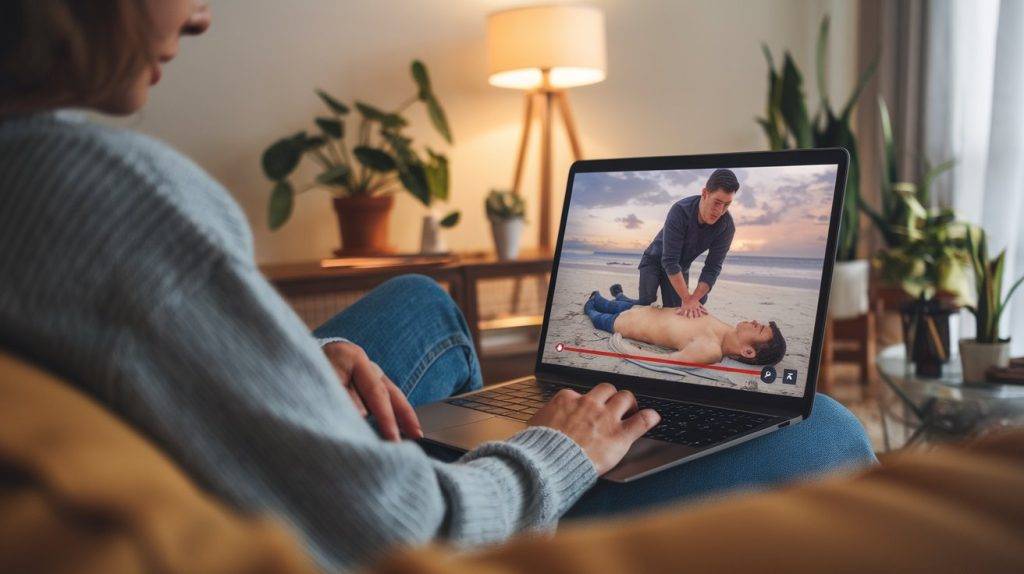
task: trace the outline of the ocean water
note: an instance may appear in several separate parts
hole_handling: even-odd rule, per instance
[[[728,254],[725,259],[719,279],[756,284],[815,290],[819,289],[824,259],[814,258],[761,256],[738,254]],[[641,258],[642,253],[605,251],[562,250],[559,269],[584,269],[609,274],[635,274]],[[698,278],[703,266],[704,255],[691,264],[689,275],[691,280]]]

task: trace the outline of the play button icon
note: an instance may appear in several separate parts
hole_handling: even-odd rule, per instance
[[[761,371],[760,379],[765,383],[768,384],[775,382],[777,375],[775,368],[771,366],[765,366]]]

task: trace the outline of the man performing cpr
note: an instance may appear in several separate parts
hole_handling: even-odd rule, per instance
[[[635,303],[647,306],[655,302],[660,287],[663,307],[679,308],[677,314],[689,317],[699,317],[707,313],[703,306],[722,269],[723,262],[730,249],[735,231],[733,220],[727,211],[740,186],[736,176],[730,169],[717,169],[709,177],[700,195],[683,198],[672,205],[662,228],[645,251],[639,266],[639,296]],[[707,255],[696,287],[691,291],[689,287],[689,267],[696,258],[707,251]],[[613,297],[622,292],[617,284],[613,289]]]
[[[665,358],[702,365],[716,364],[726,357],[752,365],[775,365],[785,356],[786,341],[774,320],[766,325],[752,320],[729,325],[706,312],[698,317],[681,317],[675,310],[648,306],[641,306],[621,295],[615,300],[607,300],[594,290],[584,305],[584,311],[596,328],[612,333],[619,333],[622,337],[678,350]]]

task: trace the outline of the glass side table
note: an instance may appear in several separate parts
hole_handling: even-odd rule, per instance
[[[877,356],[876,363],[880,378],[895,396],[902,407],[905,441],[904,446],[922,442],[938,442],[968,437],[995,428],[1007,426],[1024,426],[1024,385],[986,384],[963,384],[959,356],[954,356],[944,368],[942,376],[936,379],[920,377],[913,373],[913,364],[906,359],[905,347],[901,344],[884,348]],[[889,418],[894,416],[880,396],[879,404],[886,451],[890,450]]]

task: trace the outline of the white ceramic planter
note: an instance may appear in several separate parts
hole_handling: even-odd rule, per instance
[[[1009,365],[1010,345],[1009,341],[994,343],[980,343],[973,339],[960,339],[959,346],[964,382],[970,384],[982,383],[986,381],[986,371],[991,367],[1005,367]]]
[[[449,250],[445,239],[438,214],[433,212],[423,217],[421,237],[421,245],[420,250],[421,254],[438,254],[447,253]]]
[[[863,315],[869,310],[868,286],[870,266],[868,260],[859,259],[845,262],[836,262],[833,269],[833,277],[829,302],[829,313],[833,319],[847,319]]]
[[[490,222],[496,250],[499,259],[504,260],[517,259],[520,249],[520,240],[525,224],[524,218],[517,218],[503,219],[491,217]]]

